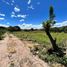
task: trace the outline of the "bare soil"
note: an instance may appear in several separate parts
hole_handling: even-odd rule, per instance
[[[4,40],[1,40],[0,43],[0,67],[49,67],[47,63],[43,61],[36,56],[35,56],[30,52],[30,48],[27,46],[30,46],[30,43],[31,45],[33,44],[28,42],[26,41],[22,41],[20,40],[16,37],[11,34],[5,34],[6,38],[5,36]]]

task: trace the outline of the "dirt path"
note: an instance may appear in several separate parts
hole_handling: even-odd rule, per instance
[[[27,45],[27,41],[25,44],[23,41],[21,41],[17,38],[15,36],[6,34],[6,36],[4,40],[0,41],[0,67],[50,67],[47,65],[48,64],[44,62],[37,57],[36,57],[33,55],[32,54],[30,51],[30,50]],[[29,46],[29,43],[28,44]]]

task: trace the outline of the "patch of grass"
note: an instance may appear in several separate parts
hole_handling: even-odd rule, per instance
[[[0,29],[0,40],[1,40],[5,37],[3,35],[6,31],[7,30]]]
[[[29,31],[29,32],[22,31],[18,32],[13,32],[14,35],[18,37],[22,40],[24,39],[34,41],[32,42],[37,42],[38,43],[48,45],[46,44],[51,42],[50,41],[48,37],[45,33],[44,31],[31,31],[33,32]],[[57,39],[57,43],[59,44],[60,43],[64,40],[67,40],[67,34],[62,32],[63,33],[55,33],[53,32],[51,33],[53,37]]]
[[[40,46],[35,46],[34,49],[31,49],[31,52],[35,55],[39,56],[39,58],[48,63],[51,65],[53,65],[55,63],[61,64],[65,66],[66,67],[67,67],[67,56],[60,57],[58,56],[54,53],[55,54],[50,54],[48,53],[48,49],[44,47],[46,46],[42,45],[38,45]],[[54,65],[54,67],[55,67],[55,66]]]
[[[59,63],[65,65],[67,67],[67,56],[59,57],[55,54],[50,54],[48,53],[48,49],[51,48],[51,44],[49,39],[45,33],[44,31],[31,31],[33,32],[29,31],[31,32],[19,31],[21,32],[13,32],[14,35],[18,37],[22,40],[25,40],[23,39],[27,40],[31,40],[31,41],[39,43],[41,45],[34,45],[34,47],[35,48],[31,49],[31,51],[34,55],[38,55],[41,59],[51,64],[55,63]],[[56,33],[52,32],[51,34],[53,37],[54,38],[58,39],[57,40],[57,44],[62,48],[63,47],[67,47],[67,34],[62,32],[63,33]]]

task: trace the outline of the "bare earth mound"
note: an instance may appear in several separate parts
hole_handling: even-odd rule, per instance
[[[15,36],[6,34],[6,36],[4,40],[0,41],[0,67],[50,67],[47,65],[48,64],[44,62],[37,57],[33,55],[30,51],[30,50],[27,45],[27,43],[25,43],[22,41],[21,41],[17,38]]]

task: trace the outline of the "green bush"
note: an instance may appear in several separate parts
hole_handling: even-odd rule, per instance
[[[60,63],[66,66],[67,67],[67,56],[65,56],[61,58],[59,62]]]
[[[1,41],[4,37],[3,34],[7,31],[5,30],[0,29],[0,39]]]
[[[66,56],[62,57],[59,57],[54,54],[49,55],[48,53],[44,54],[46,53],[42,54],[39,54],[39,57],[43,60],[51,64],[55,63],[59,63],[65,66],[66,67],[67,67],[67,57]]]
[[[65,65],[67,67],[66,65],[67,63],[67,58],[65,56],[61,57],[60,57],[55,54],[50,54],[48,53],[48,49],[49,49],[53,46],[49,45],[51,44],[48,38],[44,32],[45,31],[35,31],[29,32],[31,31],[25,32],[26,31],[22,31],[18,32],[13,32],[13,34],[23,40],[23,39],[30,40],[34,42],[36,42],[40,44],[41,45],[35,45],[33,50],[32,48],[31,50],[34,55],[38,55],[39,57],[40,58],[45,61],[49,63],[55,63],[55,62]],[[63,51],[66,46],[67,48],[67,34],[62,32],[63,33],[57,33],[53,32],[51,33],[54,38],[57,38],[57,43],[60,48],[63,48]]]
[[[59,63],[67,67],[67,57],[66,56],[60,57],[55,54],[56,53],[52,54],[50,54],[49,55],[48,50],[45,45],[35,45],[33,51],[32,49],[32,53],[35,55],[38,55],[40,59],[41,59],[49,63],[49,64],[58,63]]]

